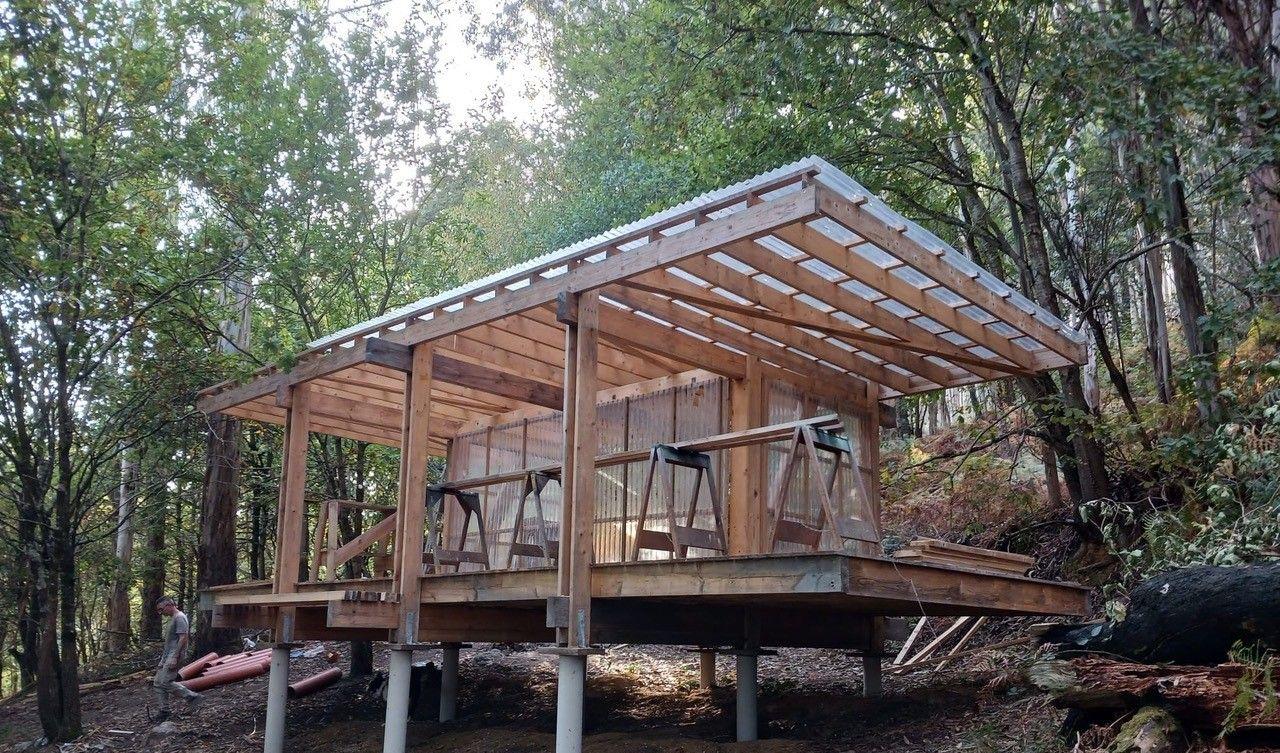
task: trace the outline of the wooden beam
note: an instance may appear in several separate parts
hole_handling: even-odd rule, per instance
[[[703,341],[648,319],[636,316],[610,305],[601,305],[598,326],[602,338],[624,342],[674,358],[696,368],[702,368],[731,378],[741,376],[745,369],[745,356]]]
[[[547,347],[548,358],[555,354],[555,365],[562,370],[564,362],[563,357],[564,337],[563,326],[556,321],[553,314],[544,307],[532,309],[497,320],[483,326],[496,334],[541,344]],[[612,374],[625,382],[624,375],[630,374],[633,381],[653,371],[653,367],[617,351],[606,349],[601,352],[601,364]]]
[[[477,390],[535,405],[554,408],[560,406],[560,393],[554,386],[525,377],[507,373],[438,354],[433,361],[434,378],[440,381],[463,385]]]
[[[389,515],[365,530],[355,538],[335,549],[332,556],[334,568],[339,567],[371,546],[378,541],[397,532],[399,528],[397,517],[398,512]]]
[[[803,224],[778,230],[776,236],[884,296],[883,300],[892,300],[919,312],[1026,370],[1037,371],[1043,368],[1031,352],[1021,348],[1003,336],[918,287],[895,275],[889,270],[850,250],[811,226]],[[869,301],[857,295],[865,304],[858,304],[851,299],[844,299],[864,310],[866,305],[883,312],[877,301]],[[923,329],[910,320],[891,316],[903,325],[916,329]],[[854,316],[870,321],[854,310]]]
[[[386,339],[404,343],[420,342],[437,338],[553,302],[561,292],[586,292],[658,268],[667,266],[738,239],[762,237],[779,227],[817,217],[816,188],[811,186],[801,190],[704,223],[670,236],[662,236],[641,248],[608,257],[598,262],[582,264],[557,277],[537,279],[519,290],[506,290],[486,301],[473,303],[428,321],[417,321],[400,330],[385,334]]]
[[[404,607],[401,611],[401,621],[398,627],[400,642],[414,642],[417,634],[417,605],[420,599],[426,505],[428,445],[428,424],[431,412],[431,389],[436,361],[431,343],[424,343],[413,346],[411,368],[406,381],[406,398],[404,414],[398,513],[398,534],[395,542],[397,591]]]
[[[857,333],[857,337],[844,341],[851,346],[906,369],[920,377],[924,387],[931,385],[945,386],[955,381],[957,377],[940,365],[931,363],[920,356],[901,348],[901,343],[890,338],[873,341],[850,325],[839,321],[807,304],[796,301],[791,296],[709,258],[690,259],[681,265],[681,269],[733,294],[759,303],[774,312],[763,315],[747,314],[753,318],[790,325],[795,321],[808,321],[822,326],[806,325],[809,330],[830,334],[826,330],[843,326],[842,334]],[[804,293],[804,278],[808,271],[775,255],[760,246],[745,243],[732,246],[745,255],[744,248],[763,255],[762,263],[774,267],[767,272],[772,277]],[[684,292],[706,298],[706,291],[691,282],[681,280]],[[875,362],[857,356],[857,360],[875,366]],[[719,305],[718,295],[710,298]],[[869,375],[879,383],[889,383]],[[762,272],[757,264],[748,264]],[[918,391],[920,387],[911,387],[910,391]],[[750,306],[739,306],[749,310]]]
[[[676,374],[654,378],[622,386],[601,388],[597,393],[597,405],[621,400],[627,397],[634,398],[677,387],[681,387],[702,382],[710,382],[718,380],[720,376],[704,369],[690,369]],[[559,412],[537,407],[525,407],[476,419],[460,427],[458,434],[464,434],[479,430],[511,423],[525,419],[537,419],[549,417]]]
[[[933,356],[963,365],[973,373],[988,379],[1001,377],[997,372],[1024,375],[1031,373],[1017,366],[978,357],[842,288],[838,285],[795,263],[782,259],[764,247],[754,246],[754,254],[743,251],[755,244],[739,243],[726,247],[725,253],[771,276],[784,275],[781,280],[799,291],[895,336],[885,337],[866,332],[745,275],[736,272],[710,258],[687,260],[680,268],[738,296],[753,300],[772,310],[763,314],[782,323],[790,323],[837,337],[935,381],[934,376],[951,381],[955,379],[940,366],[902,353],[906,351],[923,356]],[[703,294],[717,305],[751,309]]]
[[[503,291],[515,288],[521,283],[539,279],[544,272],[559,266],[576,266],[599,254],[643,238],[662,237],[662,231],[704,218],[708,215],[745,202],[750,204],[761,203],[751,199],[809,179],[817,170],[807,166],[781,175],[776,178],[743,190],[727,194],[713,202],[699,205],[667,216],[662,220],[620,235],[614,235],[582,248],[571,255],[554,259],[539,267],[517,269],[494,279],[482,288],[468,290],[451,297],[407,311],[396,320],[369,324],[343,333],[343,337],[353,340],[379,332],[388,332],[398,322],[408,322],[443,312],[459,303],[473,302],[487,292],[501,296]],[[320,352],[338,342],[330,337],[326,342],[307,352]]]
[[[564,326],[565,377],[561,425],[562,437],[562,462],[559,475],[562,489],[561,522],[557,559],[555,601],[547,600],[547,616],[559,611],[552,607],[564,602],[566,614],[564,621],[547,620],[555,629],[556,640],[559,645],[569,645],[570,635],[567,614],[567,600],[573,586],[572,564],[574,545],[572,533],[573,509],[577,496],[574,487],[577,477],[571,470],[575,464],[574,458],[577,398],[577,371],[579,331],[576,325],[577,312],[567,310],[570,304],[576,305],[580,297],[563,294],[567,299],[557,304],[557,318]]]
[[[291,387],[290,406],[286,411],[286,425],[278,506],[277,545],[273,592],[282,594],[293,593],[300,578],[301,544],[303,536],[308,447],[310,427],[310,390],[305,384]]]
[[[323,358],[316,358],[298,365],[288,371],[277,371],[260,376],[245,384],[227,387],[217,392],[209,392],[197,400],[197,408],[206,413],[222,412],[227,408],[261,396],[274,394],[278,389],[337,372],[355,364],[363,362],[365,358],[365,345],[363,341],[350,347],[338,348]]]
[[[1015,306],[1006,298],[943,262],[935,252],[926,249],[904,233],[890,228],[859,205],[824,187],[818,187],[818,202],[822,213],[950,289],[970,302],[1021,330],[1071,362],[1082,365],[1089,359],[1084,344],[1071,339],[1041,321],[1032,314]]]
[[[492,342],[508,350],[518,350],[553,366],[562,374],[563,366],[563,330],[550,316],[538,316],[542,309],[533,309],[524,313],[507,317],[469,331],[478,333],[476,338]],[[600,355],[600,371],[602,379],[610,384],[619,385],[654,377],[667,373],[649,360],[641,359],[611,348],[603,348]],[[555,382],[561,384],[562,378]]]
[[[309,404],[311,392],[306,384],[288,388],[288,403],[277,516],[277,545],[273,589],[274,594],[288,596],[296,591],[298,582],[302,579],[302,544],[305,534],[305,494],[310,424]],[[276,611],[273,624],[274,640],[281,642],[293,641],[295,614],[290,608]]]
[[[664,297],[619,286],[607,292],[609,298],[650,314],[707,338],[760,357],[798,373],[809,374],[847,385],[848,389],[862,391],[866,388],[856,377],[826,366],[788,349],[719,321],[713,317],[676,304]],[[804,332],[763,320],[750,318],[735,314],[722,313],[717,316],[798,351],[803,351],[872,380],[878,384],[886,384],[901,392],[912,392],[912,385],[908,378]]]

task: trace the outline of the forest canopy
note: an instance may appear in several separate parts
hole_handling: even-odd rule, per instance
[[[196,0],[20,0],[0,5],[0,580],[0,695],[37,685],[43,726],[51,741],[77,736],[79,665],[158,636],[159,620],[147,606],[167,591],[189,605],[211,576],[197,565],[221,557],[235,578],[261,578],[272,569],[279,430],[195,412],[197,390],[273,362],[288,366],[311,339],[804,155],[821,155],[1090,338],[1091,363],[1049,375],[903,400],[898,407],[903,470],[1034,443],[1043,490],[1081,548],[1101,551],[1120,568],[1122,584],[1150,570],[1199,562],[1246,562],[1277,550],[1280,336],[1280,70],[1274,0],[1085,3],[1036,0],[818,3],[515,2],[471,20],[467,41],[493,60],[545,70],[550,109],[528,123],[505,116],[499,96],[461,115],[450,110],[440,92],[443,15],[466,10],[437,4],[340,3]],[[394,504],[397,453],[350,440],[315,436],[309,450],[316,495]],[[238,500],[232,551],[210,553],[202,500],[226,492]],[[941,410],[963,427],[965,451],[928,454],[917,442]],[[922,488],[889,475],[888,503],[918,507]],[[205,475],[209,453],[235,461],[231,476]]]

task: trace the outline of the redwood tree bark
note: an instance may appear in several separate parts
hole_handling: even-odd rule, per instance
[[[239,449],[239,420],[220,414],[209,416],[205,474],[200,515],[200,535],[197,552],[197,592],[210,587],[236,582],[235,520],[239,489],[240,462]],[[200,612],[193,635],[194,655],[223,650],[234,645],[239,637],[234,629],[214,629],[209,613]]]
[[[138,633],[141,640],[146,641],[160,640],[162,621],[153,606],[164,594],[165,556],[165,532],[166,506],[161,504],[148,515],[146,522],[146,541],[145,554],[141,563],[141,607],[138,624]]]

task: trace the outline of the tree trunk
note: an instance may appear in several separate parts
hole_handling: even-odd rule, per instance
[[[162,620],[153,606],[164,595],[165,557],[165,538],[166,504],[160,503],[150,510],[147,519],[147,523],[145,556],[142,564],[141,607],[138,629],[140,639],[144,641],[156,641],[161,639]]]
[[[1052,279],[1042,210],[1023,143],[1021,124],[1017,108],[1003,90],[972,11],[964,10],[958,14],[958,35],[966,46],[982,89],[981,101],[987,112],[994,149],[1011,191],[1011,222],[1015,223],[1025,257],[1020,264],[1033,300],[1055,316],[1061,317],[1061,311]],[[1068,488],[1077,507],[1084,502],[1112,496],[1102,445],[1078,425],[1056,432],[1051,426],[1050,435],[1055,437],[1056,449],[1064,461]],[[1060,392],[1050,378],[1021,380],[1040,417],[1052,423],[1056,411],[1046,411],[1046,400],[1057,401],[1070,411],[1085,415],[1094,415],[1086,400],[1079,367],[1063,370]]]
[[[1170,248],[1170,256],[1183,331],[1196,373],[1197,404],[1201,419],[1211,424],[1216,423],[1219,415],[1218,387],[1216,358],[1217,348],[1216,339],[1204,331],[1201,325],[1208,312],[1198,269],[1194,260],[1194,246],[1177,150],[1167,143],[1163,150],[1165,157],[1161,160],[1160,177],[1165,204],[1166,231],[1173,241]],[[1157,127],[1157,134],[1163,135],[1163,127]]]
[[[203,487],[198,554],[197,589],[202,591],[213,586],[234,583],[236,579],[235,525],[239,486],[240,459],[239,448],[239,420],[220,414],[209,416],[209,429],[207,437],[206,470]],[[234,629],[215,629],[206,615],[201,612],[194,635],[194,654],[199,655],[213,651],[221,651],[236,644],[238,636]]]
[[[1143,306],[1148,357],[1151,363],[1157,398],[1164,404],[1169,404],[1173,397],[1172,361],[1170,352],[1163,280],[1163,257],[1159,248],[1152,248],[1141,257],[1143,293]],[[1144,238],[1154,237],[1144,234]]]
[[[1151,365],[1157,400],[1168,405],[1173,400],[1173,372],[1168,331],[1164,285],[1164,269],[1163,250],[1156,245],[1159,236],[1152,212],[1153,201],[1147,190],[1148,180],[1138,156],[1138,138],[1132,134],[1129,139],[1117,149],[1119,165],[1133,186],[1141,190],[1136,202],[1136,223],[1135,236],[1139,245],[1149,248],[1139,259],[1142,311],[1147,355]]]
[[[1275,0],[1196,0],[1191,4],[1206,24],[1211,13],[1222,23],[1222,31],[1205,29],[1211,40],[1224,40],[1223,51],[1247,74],[1246,87],[1250,104],[1240,108],[1239,117],[1242,129],[1242,145],[1247,152],[1262,155],[1245,179],[1250,198],[1250,217],[1258,261],[1266,266],[1280,260],[1280,158],[1272,145],[1280,120],[1274,102],[1280,95],[1280,17]]]
[[[1201,320],[1208,314],[1199,274],[1194,259],[1195,250],[1177,146],[1169,139],[1170,126],[1169,109],[1161,82],[1145,77],[1143,81],[1147,113],[1154,125],[1151,147],[1158,161],[1158,174],[1165,234],[1171,242],[1170,257],[1183,332],[1196,374],[1197,404],[1201,420],[1215,424],[1219,414],[1217,395],[1216,339],[1202,331]],[[1131,21],[1135,31],[1159,40],[1162,32],[1152,23],[1144,0],[1130,0]]]
[[[133,546],[133,517],[135,508],[137,463],[132,460],[130,451],[126,448],[121,450],[121,476],[118,491],[116,545],[116,570],[108,603],[107,650],[115,655],[129,650],[131,642],[131,598]]]
[[[207,437],[206,468],[200,507],[200,535],[197,552],[197,590],[235,582],[237,561],[235,528],[240,482],[240,422],[232,417],[216,414],[209,417],[209,431]],[[241,353],[248,348],[251,325],[253,286],[244,275],[234,274],[227,278],[222,294],[223,303],[232,306],[233,316],[222,322],[220,328],[219,351],[229,355]],[[230,629],[214,629],[208,615],[201,613],[197,621],[194,637],[195,653],[202,654],[233,646],[238,638],[237,631]]]
[[[1042,460],[1044,469],[1046,489],[1050,510],[1060,510],[1063,505],[1063,498],[1060,483],[1056,454],[1050,444],[1042,442]]]

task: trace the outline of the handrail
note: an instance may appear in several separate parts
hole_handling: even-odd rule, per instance
[[[808,426],[825,429],[843,427],[838,414],[827,414],[822,416],[720,434],[698,439],[664,444],[671,447],[698,452],[708,452],[785,440],[789,438],[797,427]],[[558,477],[563,465],[557,463],[460,480],[446,482],[448,486],[458,489],[470,489],[523,480],[530,473],[542,473]],[[601,468],[644,461],[649,457],[650,448],[605,453],[595,458],[595,468]]]

